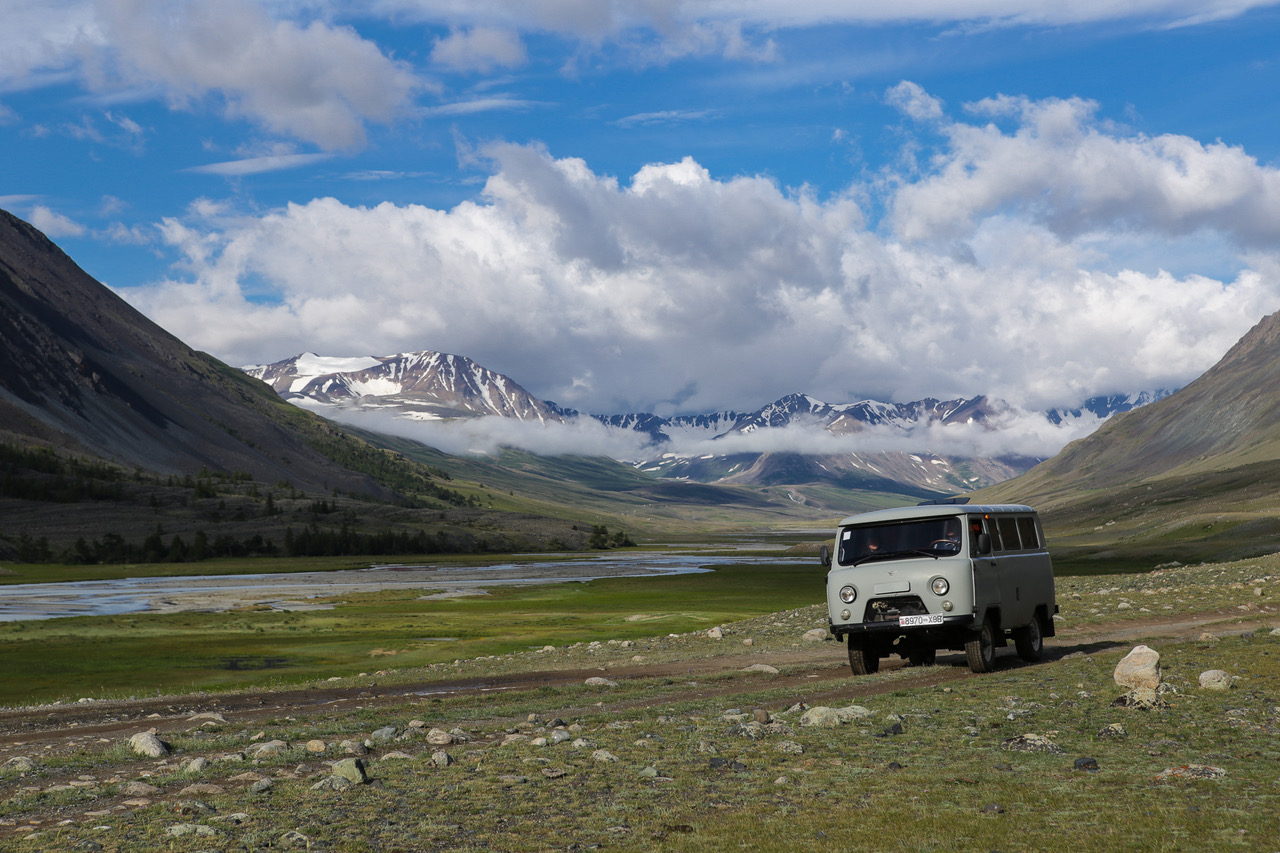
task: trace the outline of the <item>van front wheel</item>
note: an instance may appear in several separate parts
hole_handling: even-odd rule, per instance
[[[856,675],[867,675],[877,673],[879,666],[879,657],[875,650],[864,641],[855,640],[852,636],[848,638],[848,654],[852,672]]]
[[[990,621],[984,621],[983,626],[965,643],[965,649],[968,665],[973,673],[986,673],[992,671],[995,656],[994,631]]]
[[[1015,642],[1016,652],[1021,659],[1028,662],[1035,662],[1040,660],[1043,652],[1043,633],[1041,629],[1038,615],[1034,615],[1032,621],[1026,626],[1016,629],[1012,632]]]

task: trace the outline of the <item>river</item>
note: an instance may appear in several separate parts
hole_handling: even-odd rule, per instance
[[[37,620],[64,617],[136,613],[193,611],[214,612],[258,605],[280,610],[313,610],[333,607],[324,599],[348,593],[403,589],[431,590],[431,597],[484,594],[485,588],[503,585],[581,582],[610,577],[654,577],[712,571],[717,565],[796,563],[795,557],[740,557],[606,553],[594,557],[541,562],[510,562],[484,566],[385,564],[362,569],[313,572],[142,578],[0,586],[0,621]]]

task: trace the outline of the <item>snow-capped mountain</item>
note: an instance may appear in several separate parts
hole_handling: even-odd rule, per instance
[[[308,353],[266,365],[255,365],[242,368],[246,373],[270,384],[282,397],[298,404],[319,409],[350,406],[387,409],[402,417],[419,420],[493,415],[525,421],[562,421],[577,414],[534,397],[511,379],[479,365],[466,357],[430,351],[424,351],[380,357],[326,357]]]
[[[341,420],[343,410],[382,410],[393,416],[418,421],[493,416],[527,422],[571,425],[589,417],[614,434],[645,436],[644,449],[636,453],[633,437],[629,462],[656,476],[709,483],[780,484],[827,482],[851,488],[929,493],[972,490],[1019,475],[1041,460],[1012,453],[987,457],[943,455],[925,450],[934,428],[975,426],[978,432],[999,432],[1011,407],[988,397],[891,403],[869,400],[834,405],[804,394],[791,394],[746,414],[730,411],[668,418],[649,413],[585,415],[534,397],[514,381],[461,356],[427,351],[380,357],[336,358],[307,353],[275,363],[242,368],[267,383],[286,399]],[[1164,391],[1094,398],[1076,410],[1054,410],[1043,414],[1044,420],[1055,425],[1090,413],[1102,418],[1168,395]],[[830,452],[831,443],[808,441],[809,450],[798,450],[781,435],[799,430],[811,438],[867,435],[866,447],[854,452]]]

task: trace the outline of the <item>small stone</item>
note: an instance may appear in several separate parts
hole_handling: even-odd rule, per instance
[[[274,784],[273,780],[266,778],[258,780],[248,787],[251,794],[262,794],[270,791]]]
[[[311,739],[306,742],[305,747],[308,752],[313,753],[322,753],[326,751],[327,747],[326,743],[322,740],[318,739]]]
[[[398,733],[398,729],[394,726],[387,726],[372,732],[370,739],[377,743],[384,743],[395,739]]]
[[[1234,685],[1234,679],[1230,674],[1225,671],[1217,669],[1213,669],[1201,673],[1198,680],[1199,686],[1203,689],[1217,691],[1225,691],[1231,689]]]
[[[1015,751],[1057,753],[1062,753],[1061,749],[1050,739],[1041,735],[1030,733],[1003,740],[1000,748]]]
[[[823,628],[815,628],[805,632],[800,639],[805,642],[821,642],[826,640],[829,635],[827,629]]]
[[[448,752],[442,750],[432,753],[430,760],[433,765],[440,768],[448,767],[452,765],[456,762]]]
[[[779,670],[773,666],[761,663],[757,663],[747,667],[742,671],[747,672],[753,672],[772,675],[778,674]]]
[[[619,761],[618,757],[607,750],[602,749],[598,749],[593,751],[591,756],[594,761],[605,763],[610,763]]]
[[[1104,727],[1098,732],[1098,736],[1101,737],[1121,739],[1127,737],[1127,731],[1123,725],[1118,723],[1111,723]]]
[[[586,678],[585,685],[595,687],[615,688],[619,685],[615,682],[605,678],[597,676]]]
[[[154,732],[139,732],[130,738],[130,746],[135,753],[144,757],[159,758],[167,756],[170,751],[169,746],[158,738]]]
[[[723,629],[718,626],[709,629],[706,633],[706,635],[709,639],[718,640],[722,639],[724,635]]]
[[[333,765],[333,770],[336,775],[346,779],[354,784],[364,784],[369,781],[364,762],[357,758],[349,758],[336,761]]]
[[[981,810],[982,813],[991,814],[1002,814],[1006,811],[1003,805],[996,803],[991,803],[984,806]]]
[[[1074,762],[1074,769],[1078,771],[1098,772],[1099,767],[1096,759],[1091,757],[1079,757]]]

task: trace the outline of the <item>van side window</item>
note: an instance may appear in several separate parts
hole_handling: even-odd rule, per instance
[[[1017,518],[1017,523],[1023,548],[1030,549],[1040,548],[1036,529],[1035,520],[1032,516],[1022,516]]]
[[[992,548],[993,552],[999,552],[1004,550],[1001,538],[994,518],[986,517],[984,520],[984,525],[992,540]]]
[[[1015,517],[1001,515],[997,520],[1001,539],[1004,545],[1004,550],[1019,550],[1020,548],[1017,524]]]

